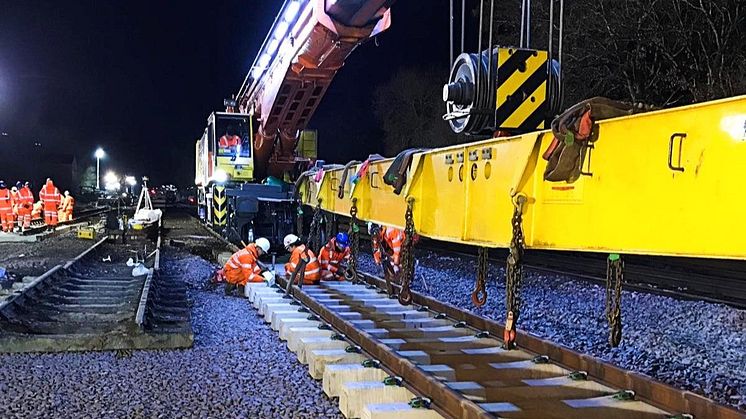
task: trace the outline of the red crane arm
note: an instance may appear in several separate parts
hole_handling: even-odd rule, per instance
[[[285,172],[292,170],[298,160],[294,153],[299,131],[305,128],[336,73],[343,65],[346,58],[357,46],[390,27],[390,8],[395,0],[286,0],[236,98],[240,113],[251,113],[257,118],[258,128],[255,135],[254,150],[255,169],[259,176],[269,175],[280,176]]]

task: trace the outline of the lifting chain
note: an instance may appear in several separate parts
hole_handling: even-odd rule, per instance
[[[607,260],[606,299],[606,315],[609,326],[609,343],[611,347],[616,347],[620,344],[622,336],[621,304],[622,292],[622,287],[624,272],[624,264],[620,254],[610,254]]]
[[[296,224],[296,230],[299,237],[303,236],[303,223],[304,225],[303,214],[304,214],[303,209],[302,198],[298,198],[300,199],[297,201]]]
[[[414,198],[410,197],[407,201],[407,208],[405,214],[405,218],[404,241],[402,251],[401,289],[398,298],[399,302],[403,305],[409,305],[412,301],[412,297],[410,288],[412,280],[414,276],[415,265],[414,258],[414,235],[416,234],[413,217],[413,210]]]
[[[319,247],[319,249],[332,238],[335,230],[334,228],[336,223],[336,214],[326,213],[324,217],[325,231],[325,235],[324,239]]]
[[[310,225],[308,237],[306,242],[311,249],[315,251],[319,248],[318,244],[319,238],[321,231],[321,223],[322,215],[321,204],[322,200],[320,197],[317,202],[317,205],[314,209],[312,221]]]
[[[511,222],[512,228],[512,235],[506,269],[506,307],[507,311],[504,335],[504,345],[505,349],[515,349],[516,326],[520,313],[520,307],[521,303],[520,294],[520,290],[523,277],[523,266],[522,262],[525,244],[522,227],[522,218],[523,206],[526,201],[526,196],[522,194],[518,194],[513,199],[514,210]]]
[[[486,303],[487,299],[486,281],[488,270],[488,248],[484,247],[478,247],[476,281],[474,291],[472,292],[471,299],[473,303],[476,307],[481,307]]]
[[[348,269],[352,274],[353,278],[351,280],[356,283],[357,279],[357,264],[359,252],[359,229],[357,216],[358,210],[356,205],[357,201],[357,198],[352,198],[352,204],[350,210],[350,217],[351,217],[348,235],[350,239],[350,249],[351,249]]]

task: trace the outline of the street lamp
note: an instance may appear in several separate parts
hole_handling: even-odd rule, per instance
[[[96,158],[96,189],[100,191],[100,161],[103,157],[104,159],[105,154],[104,150],[102,148],[98,148],[95,152],[94,155]]]

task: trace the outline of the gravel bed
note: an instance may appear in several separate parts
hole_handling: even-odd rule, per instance
[[[93,242],[89,240],[77,239],[75,231],[68,231],[38,242],[0,242],[0,266],[6,269],[8,273],[8,279],[0,284],[8,288],[15,280],[19,280],[24,276],[38,276],[58,264],[63,263],[75,257],[91,246]]]
[[[203,286],[215,267],[211,263],[189,252],[189,248],[165,248],[163,254],[163,274],[183,276],[193,306],[192,315],[195,338],[194,348],[186,350],[152,351],[135,351],[129,356],[118,357],[111,352],[0,355],[0,394],[4,395],[0,408],[0,417],[118,417],[281,418],[341,418],[336,405],[324,395],[320,383],[315,382],[273,330],[264,324],[246,300],[222,295],[222,290],[206,290]],[[167,227],[174,226],[172,238],[178,238],[177,234],[205,234],[191,219],[186,217],[166,222]]]
[[[605,316],[605,288],[567,276],[527,271],[522,290],[523,303],[519,329],[605,360],[624,368],[646,374],[675,387],[689,390],[734,407],[746,410],[746,311],[719,304],[674,299],[670,297],[624,290],[622,299],[623,339],[620,347],[612,348],[608,345],[608,328]],[[421,250],[416,255],[418,267],[413,289],[481,315],[502,322],[505,317],[505,298],[504,267],[495,263],[489,264],[488,303],[476,309],[469,298],[473,289],[476,268],[474,259]],[[382,272],[374,263],[368,251],[361,251],[360,270],[371,272]]]

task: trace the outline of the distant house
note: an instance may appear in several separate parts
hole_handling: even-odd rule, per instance
[[[14,185],[18,181],[31,181],[35,195],[48,177],[52,179],[61,191],[68,189],[72,191],[77,191],[80,180],[76,157],[72,154],[56,153],[45,153],[43,149],[35,147],[20,147],[20,149],[11,150],[5,149],[0,152],[0,178],[10,185]]]

